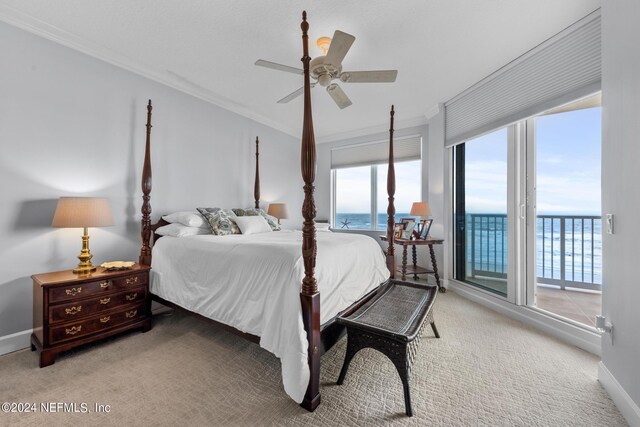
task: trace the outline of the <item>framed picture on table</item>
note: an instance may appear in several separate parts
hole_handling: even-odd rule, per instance
[[[428,219],[420,221],[422,222],[420,232],[420,236],[419,236],[421,240],[425,240],[428,238],[429,232],[430,229],[433,221],[433,219]]]
[[[404,224],[402,223],[395,223],[394,230],[394,237],[397,238],[402,238],[403,236],[404,228]]]
[[[402,218],[400,223],[404,224],[403,232],[402,237],[405,239],[410,239],[414,236],[415,228],[416,223],[415,218]]]

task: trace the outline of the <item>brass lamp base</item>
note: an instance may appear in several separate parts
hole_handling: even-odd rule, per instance
[[[88,230],[85,226],[84,233],[82,237],[82,248],[81,253],[77,256],[80,262],[76,268],[72,270],[73,273],[78,274],[89,274],[97,269],[91,262],[92,256],[89,249],[89,239]]]
[[[88,266],[84,266],[80,267],[81,263],[80,263],[77,268],[73,269],[72,272],[80,275],[89,274],[96,270],[96,267],[91,264]]]

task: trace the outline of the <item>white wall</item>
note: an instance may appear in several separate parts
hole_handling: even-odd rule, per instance
[[[640,286],[638,278],[638,258],[640,239],[637,217],[640,210],[640,193],[638,186],[640,179],[640,57],[638,45],[640,38],[640,3],[636,0],[603,1],[602,10],[603,57],[603,136],[602,193],[603,213],[613,213],[615,217],[615,235],[603,234],[603,314],[614,324],[614,337],[613,346],[607,338],[602,339],[602,359],[605,366],[635,403],[640,407]],[[635,421],[640,423],[640,417]]]
[[[152,137],[153,189],[151,200],[154,220],[162,213],[201,206],[253,206],[254,141],[257,134],[261,140],[262,200],[288,202],[292,219],[284,221],[285,227],[301,224],[302,184],[299,168],[299,140],[213,105],[0,22],[0,152],[0,333],[0,354],[18,345],[26,346],[32,323],[32,291],[30,275],[75,267],[81,243],[79,229],[54,229],[49,226],[59,196],[106,196],[111,200],[115,227],[90,230],[94,265],[109,260],[137,260],[139,249],[139,227],[141,199],[140,178],[144,148],[147,99],[152,99],[154,106]]]
[[[440,108],[437,114],[430,118],[428,126],[429,133],[428,138],[429,142],[428,149],[428,198],[434,220],[431,233],[433,237],[444,239],[444,245],[435,246],[439,272],[442,280],[446,287],[449,277],[449,260],[450,248],[453,243],[450,240],[450,198],[446,190],[448,189],[447,182],[449,174],[447,163],[449,159],[449,152],[444,148],[445,130],[445,123],[444,108]]]

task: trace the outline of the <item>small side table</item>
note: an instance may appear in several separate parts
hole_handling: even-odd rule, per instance
[[[418,274],[433,274],[435,278],[439,291],[444,293],[446,290],[441,284],[437,266],[437,263],[433,246],[436,245],[443,244],[445,240],[439,239],[435,239],[429,238],[424,240],[418,239],[414,240],[399,238],[394,238],[394,243],[401,246],[403,251],[402,260],[402,264],[398,270],[401,274],[401,280],[406,280],[407,273],[413,274],[413,279],[418,279]],[[421,246],[424,245],[429,246],[430,258],[432,265],[431,269],[423,267],[417,265],[417,257],[416,246]],[[412,265],[407,265],[408,257],[408,247],[412,246]],[[383,241],[388,241],[386,234],[379,237]]]

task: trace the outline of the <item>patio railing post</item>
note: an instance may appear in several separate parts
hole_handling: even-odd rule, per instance
[[[560,221],[560,282],[560,287],[563,291],[565,288],[565,247],[566,243],[565,240],[565,218],[561,216]]]

